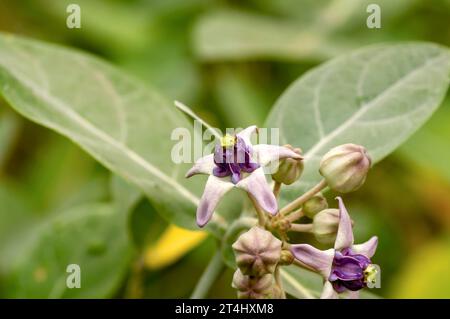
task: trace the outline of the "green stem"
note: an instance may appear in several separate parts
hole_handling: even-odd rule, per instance
[[[258,224],[262,227],[265,227],[266,221],[265,213],[264,212],[252,195],[248,194],[249,197],[252,202],[257,213],[258,220]]]
[[[191,296],[191,299],[200,299],[205,298],[209,291],[211,287],[221,273],[225,266],[222,259],[221,251],[219,249],[212,258],[196,286]]]
[[[276,198],[280,197],[279,196],[280,191],[281,187],[281,183],[277,182],[275,182],[273,190],[273,192]]]
[[[305,193],[284,207],[279,211],[280,214],[284,214],[288,213],[302,205],[305,202],[311,198],[320,191],[327,186],[327,182],[323,179],[322,181]]]
[[[280,270],[280,266],[277,266],[276,270],[275,271],[275,279],[276,283],[281,291],[281,295],[282,299],[286,299],[286,295],[284,290],[283,288],[281,276]]]
[[[311,232],[313,228],[313,225],[311,224],[292,224],[290,229],[289,230],[289,231],[300,232]]]
[[[286,216],[286,219],[292,223],[304,216],[303,209],[301,208],[293,212]]]

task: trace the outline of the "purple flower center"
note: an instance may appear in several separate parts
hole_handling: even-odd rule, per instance
[[[222,177],[231,176],[231,180],[233,184],[237,184],[243,177],[241,172],[250,173],[260,167],[260,165],[251,161],[251,149],[249,145],[246,145],[243,139],[236,136],[225,135],[222,139],[216,146],[214,154],[214,160],[215,166],[213,170],[213,175],[217,177]]]
[[[329,279],[335,290],[339,293],[343,292],[347,289],[353,291],[359,290],[367,286],[367,283],[365,271],[371,264],[371,260],[363,255],[353,253],[349,247],[340,252],[336,251],[333,262],[331,273]]]

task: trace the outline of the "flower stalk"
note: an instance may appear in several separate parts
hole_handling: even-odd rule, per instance
[[[286,214],[294,210],[299,207],[304,203],[326,187],[327,183],[325,179],[324,179],[319,182],[319,183],[299,197],[284,207],[278,212],[281,214]]]

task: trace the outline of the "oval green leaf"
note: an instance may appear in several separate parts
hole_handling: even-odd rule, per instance
[[[190,122],[167,100],[151,89],[104,62],[90,55],[56,46],[9,35],[1,34],[0,39],[0,93],[10,105],[22,115],[67,137],[76,143],[109,169],[137,186],[148,196],[152,203],[163,216],[181,227],[196,228],[194,215],[203,186],[203,179],[197,178],[186,181],[184,175],[190,164],[175,164],[171,158],[171,148],[177,141],[170,140],[174,128],[188,128],[193,136]],[[225,220],[216,213],[210,227],[218,224],[225,225]]]
[[[280,128],[280,144],[290,144],[303,149],[305,158],[305,170],[300,181],[286,188],[284,193],[285,199],[295,198],[303,191],[318,182],[321,178],[318,172],[320,159],[330,148],[345,143],[354,143],[364,145],[375,163],[389,154],[407,139],[428,119],[441,103],[446,93],[449,82],[450,66],[450,54],[448,49],[437,45],[425,43],[408,43],[368,47],[332,60],[312,70],[291,85],[276,103],[266,122],[266,127]]]

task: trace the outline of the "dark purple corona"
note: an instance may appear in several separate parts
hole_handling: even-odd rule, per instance
[[[237,184],[242,178],[242,172],[246,173],[250,173],[260,167],[260,165],[251,161],[251,150],[250,146],[246,144],[242,138],[229,135],[225,135],[216,146],[214,154],[214,160],[215,166],[213,170],[213,175],[217,177],[222,177],[231,176],[231,180],[233,184]]]
[[[345,248],[340,252],[336,250],[329,279],[335,290],[339,293],[343,292],[347,289],[353,291],[359,290],[367,286],[367,270],[370,270],[371,260],[363,255],[353,253],[350,248]]]

